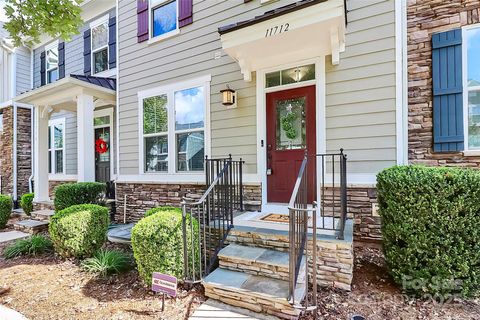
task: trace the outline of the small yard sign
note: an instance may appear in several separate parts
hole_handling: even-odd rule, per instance
[[[161,293],[166,294],[172,297],[176,297],[177,291],[177,278],[173,276],[159,273],[158,272],[154,272],[152,278],[152,291]]]

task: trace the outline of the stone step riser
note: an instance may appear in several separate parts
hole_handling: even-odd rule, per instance
[[[227,288],[208,285],[204,284],[205,290],[205,295],[210,298],[214,299],[233,306],[244,308],[255,312],[262,313],[278,317],[278,318],[290,320],[294,320],[298,319],[299,311],[295,309],[284,299],[275,299],[256,294],[252,292],[241,292],[234,290],[230,290]]]
[[[254,247],[257,247],[275,250],[284,252],[288,252],[289,242],[288,235],[266,234],[251,232],[231,230],[229,234],[226,239],[226,244],[236,244]]]
[[[24,220],[18,222],[14,224],[14,229],[20,231],[32,234],[36,234],[46,230],[48,230],[48,223],[44,222],[45,221],[31,220]],[[32,223],[26,224],[24,223],[28,221]]]
[[[239,261],[226,261],[222,259],[220,261],[220,267],[228,270],[244,272],[249,274],[269,277],[270,278],[288,281],[289,277],[289,270],[281,267],[263,264],[253,263],[245,261],[237,260]]]

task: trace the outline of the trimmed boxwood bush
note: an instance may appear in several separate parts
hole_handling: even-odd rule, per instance
[[[154,214],[160,212],[166,211],[170,211],[179,212],[181,215],[182,213],[182,209],[176,207],[170,206],[164,206],[162,207],[152,208],[145,212],[144,216],[146,217]]]
[[[404,290],[418,295],[427,294],[434,295],[452,293],[466,295],[478,293],[480,282],[480,171],[469,169],[447,168],[430,168],[418,166],[397,166],[385,170],[378,174],[377,183],[379,207],[382,220],[382,232],[385,257],[390,271],[395,281],[402,286]]]
[[[2,195],[0,195],[0,229],[1,229],[5,228],[8,221],[10,217],[12,210],[12,200],[10,196]]]
[[[60,185],[55,188],[55,194],[54,201],[55,211],[60,211],[71,206],[81,204],[104,204],[102,203],[106,189],[106,183],[90,182],[81,182],[79,183],[68,183]]]
[[[49,228],[49,232],[56,252],[64,257],[75,257],[80,258],[89,257],[104,244],[109,223],[109,216],[108,209],[98,205],[86,204],[84,205],[75,205],[61,211],[55,213],[51,218]]]
[[[30,216],[32,211],[33,211],[33,204],[34,194],[32,193],[26,193],[28,194],[24,194],[21,198],[20,205],[26,215]]]
[[[167,210],[160,210],[155,213],[141,219],[132,229],[132,246],[139,273],[146,284],[151,285],[152,272],[159,272],[169,274],[178,277],[182,277],[183,273],[183,246],[182,223],[182,215],[178,208]],[[187,243],[191,244],[192,240],[192,234],[189,228],[187,234]],[[193,219],[194,230],[198,230],[198,221]],[[198,266],[199,255],[196,259]],[[198,233],[195,238],[198,240]]]

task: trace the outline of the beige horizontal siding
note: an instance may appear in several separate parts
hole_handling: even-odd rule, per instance
[[[396,164],[396,118],[395,39],[395,22],[394,1],[355,0],[346,2],[349,10],[345,52],[340,55],[340,65],[332,66],[328,56],[326,68],[326,120],[327,152],[333,152],[343,147],[348,156],[348,172],[360,174],[376,174],[380,169]]]

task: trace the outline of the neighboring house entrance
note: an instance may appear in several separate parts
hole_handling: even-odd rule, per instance
[[[106,113],[100,112],[96,112],[96,116],[94,120],[95,132],[94,130],[95,146],[95,180],[98,182],[107,182],[111,181],[111,157],[112,153],[111,146],[111,125],[112,117],[110,112]]]
[[[273,203],[289,203],[298,173],[305,154],[305,150],[308,150],[308,154],[313,160],[316,153],[316,108],[315,85],[269,93],[266,95],[267,142],[267,201]],[[309,188],[308,201],[311,202],[315,199],[314,195],[315,171],[315,161],[309,161],[307,166]]]

